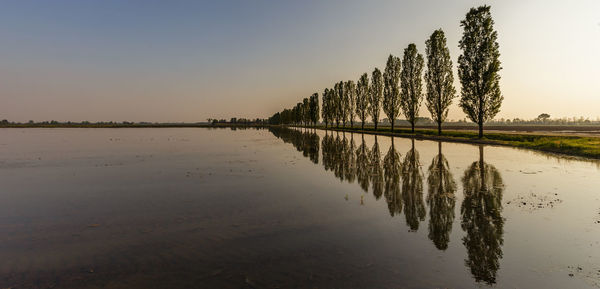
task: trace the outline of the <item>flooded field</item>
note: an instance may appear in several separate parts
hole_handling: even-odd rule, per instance
[[[474,288],[600,288],[600,165],[596,162],[570,159],[510,148],[424,141],[368,135],[285,129],[240,130],[184,128],[137,129],[0,129],[0,288]]]

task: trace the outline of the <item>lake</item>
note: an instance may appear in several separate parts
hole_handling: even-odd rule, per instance
[[[426,141],[380,136],[283,128],[253,129],[153,128],[91,129],[0,129],[0,288],[475,288],[599,288],[600,284],[600,164],[594,161],[580,160],[512,148]]]

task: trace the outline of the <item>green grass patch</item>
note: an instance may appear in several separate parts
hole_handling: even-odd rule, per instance
[[[501,133],[496,132],[488,133],[484,133],[484,137],[480,139],[476,131],[443,131],[439,137],[437,130],[429,129],[416,129],[414,133],[409,129],[403,128],[399,128],[393,130],[393,136],[415,136],[435,140],[452,140],[470,143],[480,143],[504,145],[555,153],[599,159],[600,159],[600,138],[596,137],[570,136],[562,136],[535,134]],[[340,128],[341,131],[352,131],[379,134],[382,135],[392,135],[389,127],[378,128],[376,131],[373,127],[365,127],[363,130],[356,128]]]

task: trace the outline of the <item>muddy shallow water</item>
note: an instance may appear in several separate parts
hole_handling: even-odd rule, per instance
[[[284,129],[242,130],[185,128],[127,129],[0,129],[0,288],[462,288],[483,287],[512,288],[600,288],[600,167],[597,162],[574,160],[512,148],[446,143],[356,134]]]

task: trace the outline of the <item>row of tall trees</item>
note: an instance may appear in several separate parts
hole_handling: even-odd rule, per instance
[[[309,98],[304,98],[302,102],[297,103],[293,108],[284,110],[275,114],[268,119],[269,124],[291,124],[307,126],[310,125],[314,126],[318,123],[320,118],[319,97],[318,93],[313,93]]]
[[[442,130],[442,123],[446,120],[450,106],[457,95],[453,85],[454,79],[451,59],[445,35],[442,28],[434,31],[426,41],[425,57],[420,54],[414,42],[405,47],[402,59],[393,55],[389,56],[383,74],[377,67],[372,71],[370,79],[367,73],[361,75],[356,84],[352,80],[336,82],[332,88],[326,88],[322,95],[322,116],[325,126],[346,127],[347,122],[352,126],[357,115],[360,120],[362,129],[369,116],[377,131],[381,109],[390,121],[393,132],[396,119],[402,114],[410,124],[413,133],[423,99],[432,119],[437,123],[438,135]],[[500,77],[498,73],[501,68],[499,58],[499,46],[490,11],[490,6],[482,6],[477,8],[471,8],[462,22],[463,34],[459,43],[462,53],[458,59],[458,74],[462,88],[459,105],[470,120],[479,125],[479,137],[483,137],[483,124],[490,120],[499,112],[503,97],[500,92],[499,81]],[[290,110],[281,111],[281,124],[317,124],[319,117],[318,101],[315,112],[305,113],[313,96]]]

